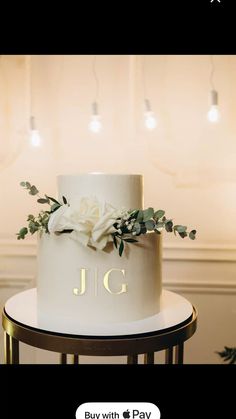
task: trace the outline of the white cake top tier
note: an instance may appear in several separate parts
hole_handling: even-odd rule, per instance
[[[116,208],[120,208],[124,207],[128,209],[143,208],[143,179],[142,175],[136,174],[114,174],[92,173],[87,174],[71,175],[62,175],[58,176],[58,184],[59,198],[65,196],[68,201],[85,197],[95,197],[100,201],[105,201],[111,204]]]

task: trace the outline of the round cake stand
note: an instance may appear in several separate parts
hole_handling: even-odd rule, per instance
[[[74,363],[78,363],[79,355],[98,356],[108,356],[127,355],[128,363],[138,363],[138,354],[144,354],[144,363],[154,363],[154,352],[166,350],[165,362],[170,363],[183,363],[184,343],[195,333],[197,325],[197,312],[190,302],[178,294],[164,290],[162,294],[161,310],[157,315],[144,319],[127,323],[95,325],[86,325],[86,333],[81,325],[76,325],[63,324],[54,328],[50,323],[42,325],[38,320],[37,309],[37,293],[35,288],[14,295],[6,303],[2,315],[2,321],[5,339],[5,363],[19,363],[19,342],[23,342],[34,347],[61,353],[61,363],[66,363],[68,353],[74,355]]]

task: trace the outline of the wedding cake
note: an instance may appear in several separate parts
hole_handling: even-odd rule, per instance
[[[161,236],[155,232],[139,235],[137,243],[127,239],[122,254],[111,241],[111,229],[118,212],[143,208],[143,179],[141,175],[102,174],[92,173],[88,174],[58,176],[58,201],[66,203],[54,213],[49,222],[49,231],[57,234],[48,234],[44,233],[39,237],[37,290],[38,316],[42,323],[54,326],[60,324],[94,324],[130,322],[146,318],[159,312],[162,286],[161,279]],[[78,219],[80,228],[76,229]],[[117,228],[119,233],[119,224]]]

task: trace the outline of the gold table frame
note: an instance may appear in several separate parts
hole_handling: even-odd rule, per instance
[[[144,364],[154,364],[154,353],[160,351],[165,350],[165,364],[183,364],[184,356],[184,342],[192,337],[197,328],[197,310],[193,306],[193,312],[191,317],[185,321],[170,328],[149,333],[121,336],[104,337],[92,336],[81,336],[51,332],[31,327],[17,321],[9,316],[4,309],[2,315],[2,323],[4,331],[4,352],[6,364],[19,364],[19,341],[31,346],[46,350],[60,353],[61,358],[60,363],[67,364],[67,354],[72,354],[74,364],[79,364],[79,355],[96,356],[127,356],[127,364],[138,364],[138,354],[144,354]]]

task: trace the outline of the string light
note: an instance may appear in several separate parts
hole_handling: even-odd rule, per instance
[[[92,112],[91,119],[89,123],[89,128],[92,132],[96,133],[100,132],[100,131],[102,127],[101,120],[100,121],[100,116],[98,113],[98,106],[97,102],[93,102],[95,103],[92,103]]]
[[[93,65],[93,73],[96,85],[95,100],[92,104],[92,113],[90,119],[89,125],[88,126],[90,131],[96,134],[97,134],[101,131],[102,127],[101,117],[98,112],[98,104],[97,100],[99,95],[99,82],[96,71],[96,55],[94,56]]]
[[[156,117],[153,111],[152,112],[151,104],[149,99],[147,99],[146,78],[146,56],[144,56],[142,69],[143,71],[143,84],[144,102],[144,119],[145,127],[149,130],[153,130],[156,128],[157,122]]]
[[[151,130],[155,129],[155,128],[157,124],[155,116],[152,110],[151,109],[150,101],[147,99],[144,100],[145,108],[144,116],[145,120],[145,125],[147,129]]]
[[[213,78],[215,70],[214,62],[213,60],[213,56],[210,56],[211,62],[211,67],[210,82],[211,86],[210,97],[210,108],[207,114],[208,121],[212,123],[216,123],[219,121],[220,117],[220,113],[218,105],[218,93],[215,89]]]
[[[32,67],[32,57],[31,55],[30,62],[30,116],[29,120],[30,136],[29,140],[32,147],[37,148],[41,146],[42,145],[42,141],[41,137],[37,128],[35,116],[33,114],[33,91],[32,72],[33,74]]]
[[[42,142],[41,139],[40,135],[37,129],[36,128],[35,122],[35,118],[36,117],[32,116],[30,118],[30,144],[34,147],[40,147]]]

